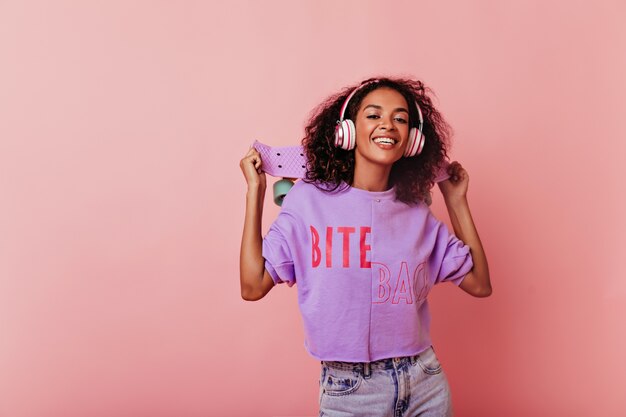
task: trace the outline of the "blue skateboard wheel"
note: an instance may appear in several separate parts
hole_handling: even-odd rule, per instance
[[[286,194],[287,194],[294,184],[294,182],[286,179],[282,179],[274,183],[273,188],[274,201],[277,205],[281,206],[284,198]]]

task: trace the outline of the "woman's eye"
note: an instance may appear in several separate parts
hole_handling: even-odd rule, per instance
[[[380,116],[376,115],[368,115],[367,118],[374,119],[374,118],[378,118]]]
[[[407,121],[405,119],[401,118],[396,118],[397,121],[401,123],[407,123]]]

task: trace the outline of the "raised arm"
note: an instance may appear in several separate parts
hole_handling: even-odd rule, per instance
[[[264,199],[266,187],[266,175],[260,170],[261,158],[256,149],[252,148],[241,161],[240,165],[248,186],[246,197],[246,208],[240,255],[240,273],[241,295],[244,300],[255,301],[264,297],[274,287],[274,282],[264,266],[265,262],[262,256],[262,242],[261,225]]]
[[[452,176],[448,180],[438,183],[446,205],[454,231],[457,237],[470,247],[474,268],[466,275],[459,287],[471,295],[478,297],[488,297],[492,292],[489,270],[485,253],[473,220],[471,214],[467,198],[467,192],[469,180],[469,176],[464,168],[455,160],[448,168],[448,173]]]

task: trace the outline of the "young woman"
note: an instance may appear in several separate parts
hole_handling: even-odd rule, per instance
[[[260,300],[278,283],[297,284],[299,304],[305,331],[305,349],[320,362],[320,416],[448,416],[453,412],[447,379],[432,348],[427,294],[439,282],[451,282],[473,296],[486,298],[492,291],[486,257],[470,213],[467,197],[469,178],[467,171],[456,161],[448,165],[449,179],[439,183],[456,236],[430,212],[427,202],[439,167],[444,166],[447,155],[449,128],[427,94],[429,90],[418,80],[394,78],[374,78],[337,93],[318,106],[306,128],[303,143],[308,161],[306,178],[296,183],[284,200],[281,211],[264,238],[261,234],[261,215],[266,183],[259,154],[252,148],[239,163],[248,185],[247,202],[240,260],[241,293],[245,300]]]

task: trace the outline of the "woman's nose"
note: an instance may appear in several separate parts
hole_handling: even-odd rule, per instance
[[[379,127],[384,130],[388,130],[393,129],[393,124],[390,119],[385,117],[381,117]]]

